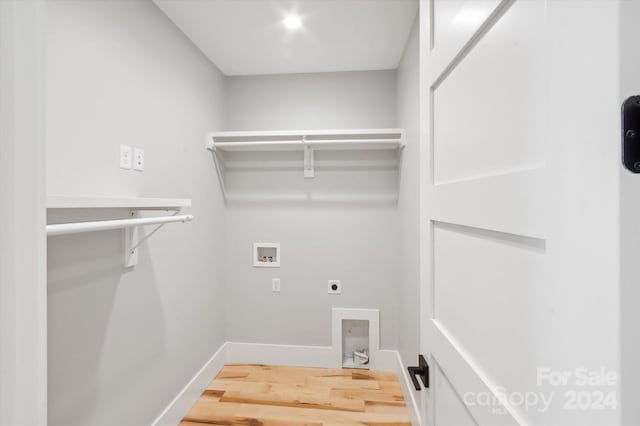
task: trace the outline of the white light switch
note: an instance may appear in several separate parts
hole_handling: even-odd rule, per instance
[[[120,168],[125,169],[131,169],[132,167],[132,150],[130,146],[124,145],[120,145]]]
[[[280,279],[278,278],[273,278],[272,281],[272,292],[280,292]]]
[[[133,168],[138,171],[144,171],[144,150],[139,148],[135,148],[134,151],[134,164]]]

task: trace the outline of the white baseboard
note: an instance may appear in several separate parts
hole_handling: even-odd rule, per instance
[[[152,426],[174,426],[178,425],[184,417],[198,400],[208,385],[216,376],[223,367],[226,361],[227,343],[224,343],[216,352],[195,375],[184,387],[152,424]]]
[[[260,364],[305,367],[332,368],[342,368],[341,363],[336,361],[335,348],[328,346],[313,346],[291,345],[227,342],[227,362],[234,363]],[[380,350],[376,360],[375,369],[381,371],[396,371],[397,367],[396,351],[390,350]]]
[[[276,365],[288,366],[305,367],[336,368],[332,358],[333,350],[330,346],[311,346],[268,344],[232,342],[227,342],[227,347],[226,358],[228,363],[236,363]]]
[[[340,368],[342,365],[335,365],[334,347],[326,346],[311,346],[268,344],[231,342],[226,342],[218,350],[185,386],[151,425],[156,426],[177,426],[183,418],[197,401],[207,386],[215,377],[225,364],[229,363],[242,364],[256,364],[328,368]],[[411,383],[398,351],[392,350],[380,350],[375,370],[396,372],[400,382],[411,420],[413,425],[421,426],[419,411],[414,396]]]

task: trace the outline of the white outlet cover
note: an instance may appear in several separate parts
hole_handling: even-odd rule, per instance
[[[139,148],[135,148],[134,151],[134,157],[133,168],[138,171],[144,171],[144,150]]]
[[[132,167],[132,149],[130,146],[124,145],[120,145],[120,168],[125,169],[129,169],[129,171]]]
[[[341,294],[341,281],[339,280],[328,280],[328,293],[331,294]],[[334,285],[338,287],[334,291],[333,287]]]

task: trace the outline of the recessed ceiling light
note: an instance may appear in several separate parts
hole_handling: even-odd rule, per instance
[[[301,20],[298,16],[294,15],[287,15],[283,21],[283,23],[287,29],[294,30],[300,28],[302,24]]]

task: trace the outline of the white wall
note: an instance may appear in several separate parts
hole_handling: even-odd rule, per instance
[[[397,72],[397,89],[398,125],[405,129],[406,146],[402,156],[402,171],[400,183],[400,193],[398,207],[401,239],[400,248],[400,286],[398,290],[400,309],[399,308],[398,347],[405,366],[416,365],[420,346],[419,282],[420,256],[420,222],[419,218],[420,202],[420,183],[419,94],[419,17],[416,18]]]
[[[49,425],[148,425],[225,340],[222,275],[223,205],[211,157],[203,150],[205,132],[222,128],[225,78],[151,2],[85,2],[57,1],[47,3],[47,181],[49,194],[152,196],[193,198],[194,223],[168,225],[143,244],[138,265],[130,271],[121,268],[121,231],[49,237],[48,257],[49,385]],[[118,169],[119,143],[145,148],[146,169],[143,173]],[[82,217],[121,217],[126,211],[81,214],[58,213],[49,217],[51,221]]]
[[[227,77],[228,92],[227,101],[227,130],[282,130],[347,128],[395,126],[396,120],[394,70],[386,71],[348,72],[247,76]]]
[[[384,197],[396,194],[397,180],[394,155],[345,152],[337,154],[316,151],[316,179],[302,179],[302,153],[235,154],[227,156],[226,184],[231,198],[242,193],[243,202],[229,202],[226,217],[227,237],[226,241],[227,329],[228,340],[234,341],[329,346],[331,342],[331,307],[379,308],[381,313],[381,347],[396,349],[398,330],[398,218],[395,202],[380,202]],[[395,71],[227,77],[228,130],[343,128],[380,128],[396,126]],[[282,249],[282,266],[278,269],[252,267],[251,250],[253,242],[280,242]],[[327,279],[342,279],[342,295],[327,295]],[[282,279],[281,293],[271,293],[271,277]],[[309,201],[320,194],[325,201]]]
[[[0,2],[0,207],[0,304],[0,426],[46,425],[47,396],[46,391],[46,272],[45,202],[44,112],[42,106],[44,95],[42,53],[44,36],[43,25],[43,4],[37,1],[26,0],[18,2]]]

